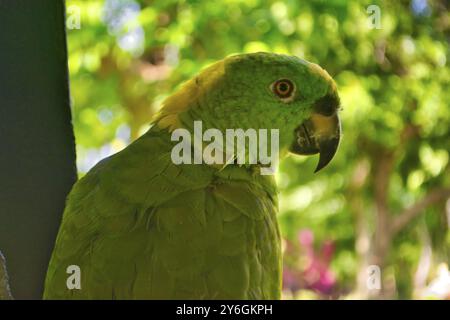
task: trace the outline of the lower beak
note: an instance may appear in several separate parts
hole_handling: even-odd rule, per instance
[[[341,134],[341,126],[339,116],[335,113],[329,117],[318,113],[314,113],[311,118],[302,123],[295,131],[295,140],[290,149],[291,152],[300,155],[310,155],[319,153],[320,155],[319,161],[314,172],[317,172],[326,166],[333,158],[338,148]]]

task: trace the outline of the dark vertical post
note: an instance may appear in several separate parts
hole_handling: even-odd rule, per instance
[[[63,210],[66,196],[76,179],[74,136],[71,121],[67,63],[64,0],[0,0],[0,250],[6,259],[12,294],[16,299],[41,299],[46,271]]]

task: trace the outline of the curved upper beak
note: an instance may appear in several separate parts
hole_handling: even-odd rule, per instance
[[[295,140],[290,149],[291,152],[301,155],[310,155],[319,153],[320,155],[319,161],[314,172],[317,172],[326,166],[332,159],[336,153],[339,145],[341,134],[341,124],[336,107],[331,114],[319,111],[313,113],[310,118],[301,124],[295,131]]]

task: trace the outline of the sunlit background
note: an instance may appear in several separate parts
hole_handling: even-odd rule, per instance
[[[67,0],[69,62],[73,120],[77,146],[78,168],[81,176],[102,158],[120,150],[147,130],[152,116],[158,109],[162,100],[206,65],[233,53],[264,51],[292,54],[324,66],[337,82],[342,102],[344,135],[337,156],[330,166],[318,174],[312,174],[318,158],[291,157],[283,162],[277,177],[281,191],[279,220],[284,240],[284,299],[413,298],[450,299],[450,208],[449,193],[450,107],[449,37],[450,25],[449,3],[445,0],[359,1],[334,0],[322,1],[291,0],[285,1],[243,0],[205,1],[98,0],[80,1]],[[380,20],[375,24],[378,7]]]

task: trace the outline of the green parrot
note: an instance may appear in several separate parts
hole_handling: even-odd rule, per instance
[[[232,159],[223,165],[187,163],[175,164],[171,152],[176,144],[172,137],[174,130],[183,128],[192,132],[194,121],[201,121],[204,129],[216,129],[223,133],[229,128],[278,130],[280,159],[290,152],[301,155],[320,154],[317,171],[327,165],[336,153],[341,135],[340,121],[338,115],[340,103],[335,83],[326,71],[317,65],[292,56],[261,52],[230,56],[210,66],[165,100],[159,113],[146,133],[123,150],[101,161],[76,183],[69,195],[46,277],[44,299],[280,299],[282,283],[282,258],[280,232],[277,222],[277,188],[273,175],[261,174],[262,163],[238,164]]]

